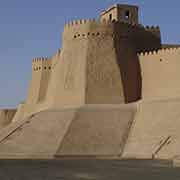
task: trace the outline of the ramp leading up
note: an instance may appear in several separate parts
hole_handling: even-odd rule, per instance
[[[69,156],[120,156],[122,152],[133,120],[136,113],[136,107],[133,103],[129,105],[90,105],[72,109],[68,109],[48,110],[34,115],[24,120],[14,122],[8,127],[1,131],[0,138],[0,158],[51,158]]]

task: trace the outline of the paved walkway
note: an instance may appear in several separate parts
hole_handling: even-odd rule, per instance
[[[0,180],[132,180],[180,180],[180,169],[172,167],[170,163],[154,162],[150,161],[130,160],[126,161],[106,160],[90,160],[56,160],[55,161],[49,160],[44,161],[32,160],[0,160]]]

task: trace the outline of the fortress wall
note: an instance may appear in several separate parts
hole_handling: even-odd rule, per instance
[[[60,58],[59,62],[54,66],[49,88],[47,96],[48,100],[53,103],[53,106],[60,106],[73,105],[71,106],[84,104],[85,88],[85,72],[86,62],[87,48],[88,38],[81,38],[88,32],[89,26],[88,22],[82,20],[80,25],[80,20],[65,25],[63,36],[63,40]]]
[[[85,103],[92,104],[97,104],[133,102],[141,98],[141,77],[140,68],[137,51],[156,50],[161,47],[161,41],[160,36],[156,36],[150,31],[160,32],[159,27],[153,27],[145,28],[140,25],[124,23],[120,22],[114,23],[106,21],[86,20],[76,20],[65,25],[63,36],[63,45],[60,53],[55,57],[56,61],[53,60],[54,64],[53,71],[48,90],[47,101],[52,103],[56,106],[67,105],[81,105]]]
[[[124,103],[124,95],[120,69],[118,65],[117,60],[116,50],[114,44],[114,31],[113,24],[111,24],[100,22],[90,24],[90,30],[89,28],[90,33],[87,50],[87,67],[86,72],[87,70],[86,89],[86,104],[113,104]]]
[[[107,71],[107,66],[105,67],[103,72],[102,60],[106,61],[110,64],[114,60],[115,64],[115,50],[113,49],[112,28],[107,22],[100,23],[94,20],[78,20],[65,25],[63,36],[63,45],[61,51],[61,59],[53,70],[53,72],[51,80],[51,84],[48,90],[48,97],[52,97],[53,93],[53,102],[55,106],[68,105],[81,105],[85,103],[104,103],[108,101],[111,102],[118,102],[122,101],[122,90],[120,81],[120,74],[118,68],[119,67],[115,67],[116,71],[116,78],[118,78],[117,86],[121,90],[113,94],[115,92],[111,85],[107,89],[106,93],[104,89],[104,95],[102,94],[102,90],[105,85],[105,80],[103,83],[103,78],[107,79],[109,75],[104,73]],[[91,86],[90,83],[91,83],[88,77],[91,73],[93,83],[97,84],[97,90],[95,84]],[[91,69],[87,69],[94,63],[95,67],[96,65],[95,71]],[[120,95],[120,100],[116,99],[117,94]],[[112,84],[112,80],[106,81],[106,82]],[[105,52],[108,57],[103,56]],[[97,95],[93,94],[96,90]],[[109,36],[105,37],[107,36],[109,32]],[[97,68],[98,62],[99,66]],[[111,92],[113,89],[113,93]],[[105,41],[106,43],[102,42]]]
[[[32,64],[32,76],[28,92],[28,97],[27,95],[26,103],[31,104],[36,104],[38,102],[39,94],[40,85],[42,68],[42,61],[35,59],[33,59]]]
[[[17,107],[17,111],[13,118],[12,122],[15,122],[24,118],[25,114],[25,104],[19,104],[18,109]]]
[[[128,24],[120,23],[118,23],[118,22],[114,24],[114,30],[115,46],[117,58],[117,63],[119,66],[121,74],[125,101],[127,103],[131,102],[136,101],[141,98],[141,80],[140,67],[138,59],[136,54],[136,50],[137,42],[134,41],[134,38],[132,32],[141,27],[129,25]]]
[[[130,30],[131,34],[132,39],[133,37],[133,42],[135,42],[136,46],[136,51],[137,53],[151,51],[157,50],[161,49],[161,37],[160,28],[158,26],[154,27],[155,26],[150,27],[146,26],[148,27],[139,26],[139,27],[134,28]]]
[[[180,50],[179,48],[175,48],[173,49],[164,49],[160,50],[157,52],[152,52],[144,54],[141,54],[139,57],[141,66],[142,80],[142,98],[145,99],[155,99],[160,98],[175,97],[180,96],[180,78],[179,80],[180,74],[179,68],[180,66]]]
[[[139,106],[136,117],[133,123],[127,143],[124,150],[123,157],[126,158],[146,158],[144,159],[155,157],[153,158],[166,159],[176,159],[180,157],[180,151],[179,153],[180,143],[180,136],[179,132],[180,122],[180,113],[179,109],[180,105],[180,99],[178,98],[171,99],[159,100],[147,101],[143,101],[139,102]]]
[[[49,84],[50,76],[51,78],[52,64],[52,60],[48,58],[34,58],[32,62],[32,77],[27,98],[25,103],[19,106],[17,114],[14,119],[13,121],[16,121],[22,119],[31,115],[34,113],[39,112],[45,109],[47,109],[49,101],[45,101]]]
[[[62,49],[58,49],[56,53],[51,57],[52,63],[52,72],[54,68],[60,60],[61,50]]]
[[[97,75],[100,74],[104,77],[109,76],[105,79],[109,79],[111,84],[115,85],[115,89],[120,93],[119,95],[122,97],[120,101],[114,96],[114,99],[118,100],[113,102],[126,102],[127,103],[136,101],[141,98],[141,73],[139,61],[137,54],[138,51],[153,50],[158,50],[161,46],[161,42],[160,31],[159,27],[150,27],[146,28],[140,25],[135,24],[131,24],[120,22],[115,22],[111,24],[112,37],[109,36],[109,41],[107,43],[105,38],[103,38],[100,47],[95,48],[88,51],[89,52],[94,51],[94,58],[92,55],[91,61],[95,60],[95,63],[91,63],[92,65],[87,67],[94,67],[89,71],[95,74],[94,71],[98,72]],[[107,81],[103,81],[106,88],[101,89],[99,95],[96,99],[102,96],[102,92],[104,92],[107,87]],[[99,71],[95,69],[96,62],[101,62],[103,64]],[[120,73],[119,80],[117,77],[117,71],[112,67],[116,67],[119,66],[118,68]],[[159,32],[158,36],[152,34],[152,30],[154,32]],[[96,83],[95,89],[100,85],[100,83]],[[108,73],[104,73],[103,74],[103,67],[107,69],[104,71]],[[114,94],[115,96],[113,89],[108,89]],[[108,31],[108,26],[103,29]],[[98,55],[101,59],[97,61]],[[98,46],[98,40],[95,45]],[[106,102],[112,102],[110,99]],[[101,47],[103,52],[101,55]],[[88,99],[92,100],[92,96]],[[110,92],[108,97],[111,97]],[[95,53],[96,50],[99,53]],[[95,92],[98,92],[98,90],[95,90]],[[116,62],[114,63],[115,58]]]
[[[43,102],[41,101],[45,100],[46,95],[49,83],[49,81],[51,74],[52,64],[52,60],[44,60],[42,63],[42,67],[43,69],[41,77],[41,81],[40,84],[41,82],[39,97],[39,102]]]
[[[4,128],[5,127],[11,123],[13,118],[16,113],[16,110],[12,110],[14,109],[10,110],[0,110],[0,129]]]
[[[28,96],[26,102],[29,105],[36,104],[40,101],[43,101],[46,95],[46,93],[48,86],[49,79],[51,72],[51,60],[50,60],[46,58],[35,58],[37,59],[33,59],[32,66],[32,78],[31,83],[29,89]]]
[[[156,26],[150,26],[152,27],[148,26],[147,26],[146,25],[145,30],[151,33],[157,37],[157,38],[161,38],[160,27],[158,26],[154,27]]]

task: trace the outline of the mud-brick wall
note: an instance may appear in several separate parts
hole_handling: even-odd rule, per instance
[[[180,63],[180,50],[179,48],[176,48],[172,49],[166,49],[160,50],[157,52],[153,52],[139,55],[141,67],[142,81],[142,98],[145,99],[153,99],[162,98],[175,97],[180,96],[180,69],[179,71]]]
[[[85,68],[86,64],[87,46],[88,40],[87,35],[89,27],[89,24],[82,20],[80,25],[80,21],[75,23],[75,21],[65,25],[62,39],[63,39],[62,45],[61,52],[59,59],[53,69],[48,90],[47,97],[48,101],[52,102],[54,107],[60,107],[64,105],[71,105],[84,104],[85,90]]]
[[[32,66],[32,77],[29,89],[28,96],[26,102],[28,104],[38,104],[36,103],[41,102],[45,99],[48,86],[49,80],[51,73],[51,65],[52,61],[50,59],[44,58],[35,58],[37,59],[33,59]]]
[[[14,109],[10,110],[0,110],[0,129],[6,126],[11,123],[14,116],[16,112],[16,110],[12,110]]]
[[[114,45],[116,50],[117,62],[119,66],[121,74],[122,79],[123,89],[125,100],[126,103],[135,101],[141,98],[141,80],[140,67],[137,55],[136,54],[136,45],[134,41],[133,42],[132,31],[132,26],[126,25],[128,24],[119,23],[115,23],[114,26]]]
[[[98,22],[94,20],[79,20],[68,24],[65,26],[63,36],[63,42],[60,59],[61,59],[53,69],[52,76],[50,81],[50,85],[48,91],[48,97],[51,97],[53,102],[54,106],[70,105],[71,106],[75,105],[90,104],[98,104],[119,103],[124,102],[124,98],[122,86],[121,77],[120,71],[116,59],[116,52],[114,47],[113,30],[113,26],[107,22]]]
[[[87,66],[86,71],[87,69],[86,86],[86,104],[113,104],[124,103],[125,101],[123,89],[122,80],[120,69],[117,60],[116,48],[114,42],[115,37],[114,36],[114,29],[113,24],[92,23],[90,27],[90,31],[91,35],[89,39],[88,45],[87,56]]]
[[[140,25],[136,25],[119,22],[115,22],[114,25],[114,44],[116,50],[117,60],[121,73],[123,88],[124,95],[126,104],[127,103],[136,101],[140,99],[142,94],[141,94],[142,87],[141,70],[139,60],[137,54],[139,51],[142,52],[146,51],[157,50],[161,48],[161,42],[160,31],[158,27],[151,27],[146,28]]]

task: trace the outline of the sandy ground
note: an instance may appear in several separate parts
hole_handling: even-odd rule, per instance
[[[126,161],[108,160],[78,160],[56,160],[55,161],[49,160],[0,160],[0,180],[132,180],[130,179],[137,180],[180,180],[180,168],[172,168],[171,163],[165,162],[160,162],[156,161],[154,162],[147,160],[142,161],[140,160],[130,160]]]

